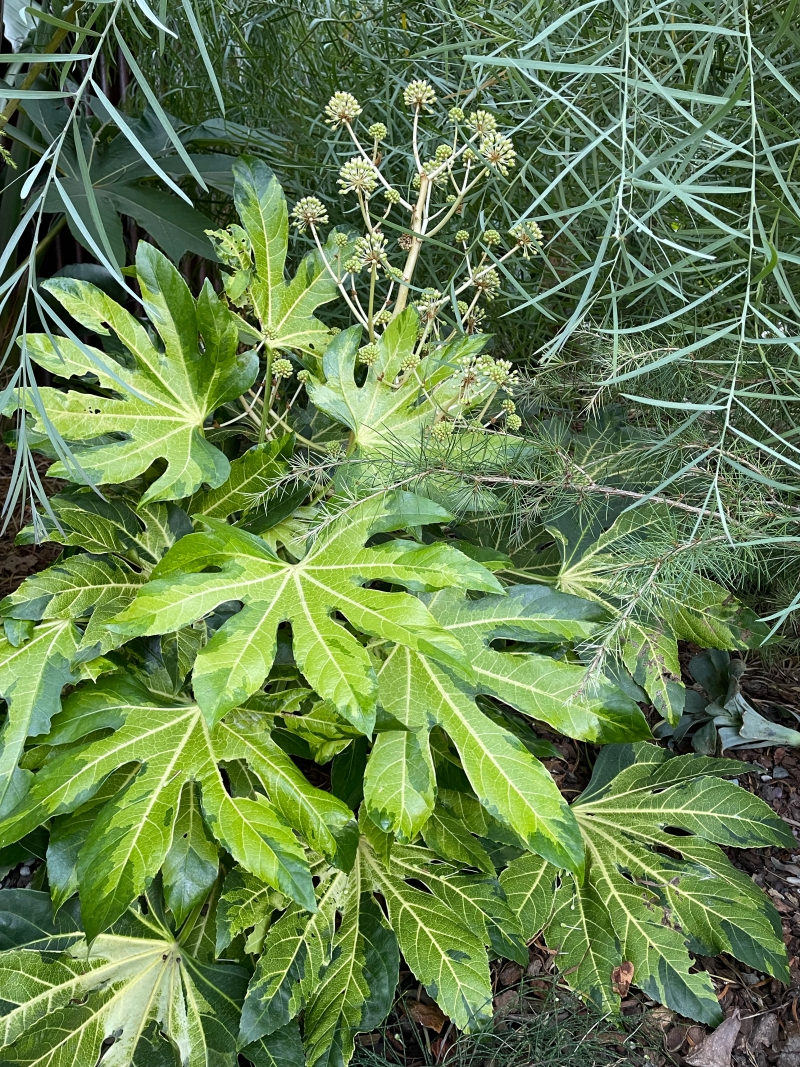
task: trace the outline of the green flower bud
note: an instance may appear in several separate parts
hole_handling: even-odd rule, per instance
[[[490,247],[495,246],[500,244],[502,239],[500,233],[495,229],[487,229],[483,235],[483,240],[486,245]]]
[[[515,432],[521,428],[522,422],[521,417],[515,414],[510,414],[506,419],[506,426],[510,431]]]
[[[338,232],[333,235],[333,242],[336,247],[341,248],[346,247],[349,242],[349,238],[346,234],[341,232]]]
[[[466,243],[470,240],[470,235],[468,231],[464,229],[457,230],[455,237],[455,241],[458,243]]]
[[[373,343],[369,343],[360,349],[358,355],[358,363],[371,367],[378,361],[379,351],[377,345]]]
[[[368,130],[368,134],[377,142],[383,141],[387,135],[388,130],[385,124],[381,122],[376,122],[371,125]]]
[[[273,363],[272,368],[273,377],[276,379],[290,378],[294,373],[294,369],[290,360],[285,358],[280,358]]]

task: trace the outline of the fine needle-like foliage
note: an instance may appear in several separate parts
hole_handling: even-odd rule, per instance
[[[425,456],[463,444],[493,461],[526,462],[510,364],[483,353],[477,312],[494,287],[492,261],[458,253],[449,294],[413,291],[419,247],[412,236],[401,268],[388,262],[372,194],[391,192],[380,215],[405,210],[420,238],[457,207],[469,184],[512,166],[514,146],[486,114],[454,111],[447,150],[423,156],[407,190],[386,189],[374,154],[360,151],[342,170],[342,185],[357,201],[366,232],[319,238],[325,207],[306,197],[291,212],[316,245],[290,281],[285,274],[289,214],[278,182],[253,159],[236,164],[234,196],[241,222],[211,236],[231,267],[222,297],[206,286],[195,300],[175,268],[150,245],[140,244],[135,268],[144,311],[134,316],[86,281],[51,286],[74,320],[99,337],[99,348],[63,337],[28,337],[31,356],[67,384],[41,389],[37,444],[45,451],[50,425],[71,444],[76,463],[54,468],[77,484],[56,497],[36,527],[65,548],[61,558],[1,602],[0,689],[8,707],[0,743],[0,849],[29,848],[44,861],[26,916],[18,893],[0,894],[7,943],[0,955],[0,1043],[9,1062],[75,1065],[204,1065],[346,1067],[358,1032],[379,1026],[391,1009],[401,958],[458,1029],[475,1031],[491,1018],[491,958],[527,960],[526,941],[543,929],[569,984],[610,1012],[620,1006],[611,973],[625,961],[648,996],[699,1020],[714,1021],[719,1011],[708,978],[691,970],[691,953],[725,951],[780,978],[787,969],[770,904],[715,847],[790,843],[789,831],[760,800],[729,780],[748,771],[736,762],[670,754],[650,742],[640,681],[668,720],[675,715],[657,696],[674,640],[688,630],[722,647],[747,644],[753,627],[745,610],[710,581],[660,622],[637,616],[641,648],[613,574],[619,526],[591,547],[565,532],[550,534],[563,553],[529,559],[503,531],[503,499],[491,488],[473,499],[468,523],[451,473],[419,474]],[[542,759],[556,752],[535,725],[602,746],[588,790],[568,805]],[[405,91],[415,130],[436,99],[431,85],[415,80]],[[315,313],[338,294],[357,322],[337,335]],[[350,127],[360,105],[342,92],[326,108],[330,121]],[[621,655],[592,652],[610,626],[625,629]],[[526,227],[506,255],[521,254],[538,240]],[[411,459],[411,476],[397,478],[397,459]],[[439,180],[455,192],[436,201]]]

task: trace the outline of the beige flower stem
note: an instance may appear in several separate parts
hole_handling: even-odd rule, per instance
[[[344,285],[333,270],[326,256],[322,246],[315,226],[311,225],[310,228],[317,248],[322,258],[324,264],[331,277],[334,281],[354,316],[362,325],[366,325],[365,317],[356,308],[350,298]]]
[[[266,358],[263,389],[264,389],[264,400],[262,400],[262,410],[258,435],[258,443],[260,444],[264,442],[266,438],[267,420],[267,414],[272,404],[265,401],[270,389],[272,362],[272,350],[270,346],[266,347]]]
[[[409,289],[417,263],[424,235],[426,208],[430,187],[428,178],[423,172],[420,176],[420,192],[411,217],[410,226],[413,236],[403,272],[401,285],[395,305],[395,315],[403,311],[408,301]]]
[[[369,300],[367,317],[369,338],[371,343],[375,343],[374,314],[375,293],[377,274],[377,265],[373,263],[371,268]]]

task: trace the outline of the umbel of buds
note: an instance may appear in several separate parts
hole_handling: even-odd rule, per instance
[[[328,222],[328,214],[322,202],[317,197],[309,196],[298,201],[292,211],[293,222],[299,232],[304,232],[308,229]]]
[[[272,371],[274,378],[279,379],[290,378],[294,372],[292,362],[285,358],[279,358],[272,364]]]
[[[432,106],[436,100],[436,95],[434,90],[428,81],[422,80],[414,80],[407,85],[402,96],[407,107],[417,110],[432,110]]]
[[[325,108],[325,121],[334,129],[342,125],[350,125],[363,110],[354,96],[348,92],[336,92],[330,99]]]

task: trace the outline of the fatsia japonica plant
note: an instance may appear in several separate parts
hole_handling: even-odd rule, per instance
[[[89,283],[62,278],[47,285],[79,327],[66,336],[28,335],[28,351],[58,384],[41,388],[26,433],[61,456],[50,473],[73,481],[21,537],[58,542],[63,555],[1,602],[0,688],[6,709],[0,744],[0,856],[6,867],[37,856],[36,889],[0,892],[0,1043],[9,1062],[96,1064],[236,1064],[345,1067],[358,1033],[379,1025],[392,1008],[401,958],[457,1027],[475,1031],[492,1018],[491,959],[528,960],[527,942],[542,931],[571,986],[609,1011],[618,1007],[613,970],[626,961],[647,995],[704,1022],[720,1017],[710,978],[692,967],[691,953],[726,952],[781,979],[787,974],[778,921],[770,903],[716,847],[791,843],[787,829],[761,801],[729,780],[747,771],[739,762],[670,754],[654,745],[642,709],[624,688],[624,663],[614,677],[587,668],[585,650],[608,620],[608,605],[531,580],[502,549],[455,538],[443,483],[389,484],[381,457],[459,432],[485,438],[488,450],[525,447],[511,404],[512,369],[487,355],[477,312],[493,239],[479,260],[460,257],[472,295],[466,305],[412,288],[420,241],[458,213],[472,184],[513,163],[513,147],[487,113],[451,113],[453,140],[421,158],[434,91],[419,81],[408,87],[419,167],[402,193],[379,178],[376,124],[370,153],[357,140],[358,103],[345,93],[331,99],[327,116],[352,133],[358,154],[342,171],[343,191],[355,197],[366,232],[320,235],[326,209],[306,198],[292,212],[316,244],[287,279],[288,208],[279,185],[263,165],[244,159],[235,164],[235,201],[241,224],[213,237],[232,268],[220,297],[208,282],[195,299],[174,266],[147,242],[138,247],[135,272],[142,305],[127,310]],[[586,792],[568,805],[543,760],[558,753],[536,725],[603,748]],[[403,210],[405,267],[390,271],[379,221]],[[339,296],[357,322],[337,334],[316,313]],[[310,473],[312,452],[323,453],[324,478]],[[525,252],[532,229],[522,227],[514,241]],[[377,191],[387,193],[380,218],[372,212]]]

